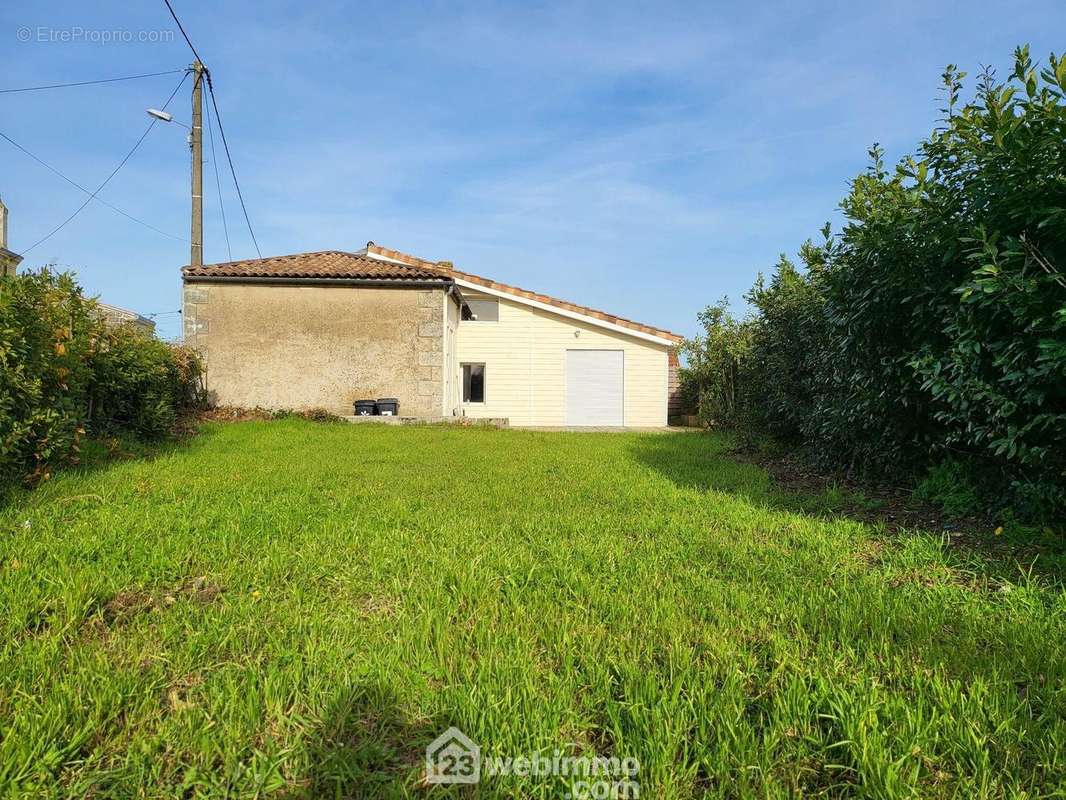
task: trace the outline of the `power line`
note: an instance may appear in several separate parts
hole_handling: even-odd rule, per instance
[[[251,237],[259,258],[263,258],[252,228],[245,203],[236,174],[225,133],[214,90],[210,71],[205,70],[209,92],[226,154],[236,190],[249,233]]]
[[[104,181],[85,201],[74,213],[58,226],[21,253],[19,254],[24,256],[38,246],[50,238],[75,218],[106,186],[110,181],[128,161],[139,147],[158,120],[154,117],[148,127],[122,160]],[[165,110],[179,90],[188,76],[187,71],[161,108]]]
[[[169,0],[164,0],[165,3],[171,15],[185,40],[198,62],[203,63],[203,61],[190,39],[175,12]]]
[[[65,83],[18,88],[0,89],[0,94],[11,93],[16,93],[91,85],[109,83],[174,74],[185,71],[183,69],[175,69],[161,72],[124,76],[114,78]]]
[[[228,258],[229,262],[233,260],[222,192],[221,187],[214,142],[211,110],[209,105],[207,113],[210,143],[211,147],[212,163],[216,180],[216,185],[220,206],[222,221],[224,229]]]
[[[0,131],[0,137],[71,185],[93,198],[93,193],[52,166]],[[173,235],[129,214],[120,208],[99,197],[95,197],[96,201],[109,208],[128,219],[169,238],[188,243],[188,239]]]
[[[205,66],[203,71],[206,76],[212,105],[234,184],[248,230],[258,255],[262,258],[261,252],[251,225],[244,198],[236,174],[232,158],[226,137],[222,120],[213,88],[211,72]],[[172,5],[170,0],[163,0],[187,44],[199,63],[203,65],[203,61],[185,30]]]

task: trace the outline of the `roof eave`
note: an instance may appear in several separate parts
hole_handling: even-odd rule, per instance
[[[586,322],[618,332],[672,347],[681,343],[685,338],[678,334],[634,321],[617,318],[613,321],[604,318],[611,315],[554,298],[547,303],[529,295],[534,293],[457,270],[449,264],[445,267],[439,262],[434,262],[368,242],[367,246],[359,250],[355,254],[382,261],[419,269],[439,269],[454,276],[458,284],[476,291],[482,291]]]
[[[182,277],[184,283],[246,283],[276,285],[311,285],[410,288],[446,288],[455,282],[449,278],[425,278],[397,279],[346,277],[284,276],[203,275],[191,274],[183,272]]]
[[[666,336],[615,323],[586,314],[561,307],[553,304],[545,303],[520,295],[486,286],[476,282],[457,277],[456,282],[460,287],[469,289],[476,293],[485,293],[507,300],[537,308],[556,315],[565,317],[614,332],[666,346],[677,346],[684,338],[677,335]]]

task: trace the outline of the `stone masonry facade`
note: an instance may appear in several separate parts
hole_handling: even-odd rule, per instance
[[[353,400],[398,397],[403,416],[440,417],[444,405],[445,303],[450,302],[443,288],[396,288],[252,284],[238,281],[218,283],[187,281],[183,288],[183,327],[186,343],[202,354],[209,397],[216,404],[252,408],[324,408],[336,414],[350,414]]]
[[[444,382],[443,378],[444,352],[444,336],[443,321],[445,294],[443,290],[426,290],[418,292],[417,320],[418,325],[415,343],[418,367],[418,379],[417,392],[420,397],[426,398],[430,406],[437,409],[443,409]]]

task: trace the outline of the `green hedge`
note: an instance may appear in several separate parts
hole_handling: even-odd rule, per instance
[[[185,348],[168,345],[129,325],[107,325],[69,273],[59,274],[46,268],[0,279],[0,482],[24,480],[33,483],[47,476],[56,465],[76,460],[80,441],[87,433],[121,429],[145,439],[161,438],[171,431],[181,410],[201,402],[201,366],[195,354]]]
[[[1026,47],[1017,49],[1011,79],[1002,84],[987,70],[979,77],[973,101],[961,103],[963,73],[951,66],[945,73],[946,106],[941,126],[891,171],[875,145],[869,170],[855,178],[841,206],[848,220],[841,233],[802,248],[803,273],[783,256],[769,281],[760,280],[747,297],[756,313],[740,325],[741,357],[736,361],[741,426],[800,444],[821,462],[864,472],[921,475],[939,463],[959,462],[980,479],[983,506],[1021,505],[1027,516],[1052,518],[1066,508],[1066,90],[1066,61],[1052,55],[1045,70],[1033,65]],[[701,394],[721,394],[721,371],[699,376]],[[723,331],[721,323],[688,345],[690,352],[708,348]]]

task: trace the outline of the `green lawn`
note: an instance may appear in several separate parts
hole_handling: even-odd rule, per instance
[[[705,435],[570,434],[469,429],[325,425],[290,420],[206,426],[200,436],[149,459],[121,461],[61,476],[0,510],[0,796],[184,797],[473,796],[471,788],[422,788],[424,746],[452,724],[466,732],[489,756],[563,752],[637,758],[641,797],[1045,797],[1066,792],[1066,602],[1055,561],[1024,569],[945,545],[934,534],[888,534],[858,523],[807,516],[771,490],[764,472],[729,459],[725,440]],[[568,779],[484,777],[475,794],[486,797],[565,797]]]

